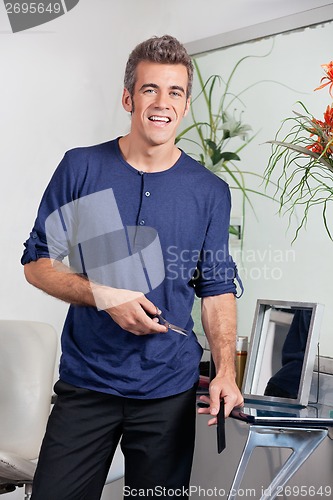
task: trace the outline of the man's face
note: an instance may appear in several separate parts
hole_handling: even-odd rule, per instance
[[[177,129],[182,119],[186,114],[189,108],[189,99],[186,98],[186,93],[188,78],[186,67],[180,64],[162,64],[143,61],[138,64],[136,71],[136,80],[133,97],[125,88],[123,96],[123,105],[126,111],[132,112],[131,134],[149,146],[155,146],[169,143],[174,145]]]

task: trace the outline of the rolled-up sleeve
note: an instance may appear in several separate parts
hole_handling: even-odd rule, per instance
[[[24,244],[24,251],[20,262],[24,265],[32,261],[35,261],[42,257],[49,257],[48,245],[46,241],[45,234],[40,232],[38,233],[35,227],[31,232],[29,237]]]
[[[58,211],[60,206],[71,200],[70,190],[71,178],[68,154],[67,152],[55,172],[46,189],[42,198],[34,225],[29,237],[24,244],[24,249],[21,262],[24,265],[32,261],[35,261],[42,257],[51,258],[64,257],[68,252],[67,246],[68,246],[64,232],[58,229],[57,235],[53,234],[51,230],[47,230],[47,226],[52,227],[48,223]],[[53,247],[56,240],[58,248]]]
[[[242,292],[243,288],[239,277],[236,265],[229,253],[229,235],[230,215],[231,201],[229,188],[225,184],[225,192],[220,202],[215,209],[212,215],[207,231],[205,240],[197,268],[197,274],[193,282],[196,295],[201,298],[211,296],[228,293],[237,294],[236,280],[238,282]]]

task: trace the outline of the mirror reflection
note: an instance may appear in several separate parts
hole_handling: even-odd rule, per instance
[[[310,323],[312,313],[312,309],[296,309],[292,308],[288,309],[272,307],[269,313],[268,328],[261,366],[258,370],[258,376],[257,387],[253,389],[258,394],[296,399],[298,394],[300,378],[302,370]]]
[[[319,304],[282,302],[258,300],[251,339],[251,345],[244,380],[244,394],[246,399],[255,399],[272,401],[287,402],[291,404],[307,404],[309,395],[319,333],[319,324],[322,308]]]

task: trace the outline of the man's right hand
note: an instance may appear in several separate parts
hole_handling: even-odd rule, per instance
[[[108,313],[117,324],[123,329],[136,335],[143,335],[155,333],[163,333],[167,332],[167,327],[158,323],[158,319],[153,317],[157,311],[157,306],[147,299],[143,293],[124,289],[119,289],[91,283],[92,290],[95,300],[96,306]]]
[[[165,333],[169,330],[166,326],[159,324],[157,318],[151,318],[157,313],[157,307],[152,302],[147,299],[143,293],[118,289],[116,292],[117,300],[120,304],[104,309],[121,328],[136,335],[143,335],[155,333]]]

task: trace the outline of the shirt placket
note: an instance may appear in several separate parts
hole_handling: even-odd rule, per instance
[[[151,200],[152,192],[149,179],[149,174],[143,172],[139,172],[139,175],[141,175],[141,198],[140,207],[138,215],[137,224],[140,226],[144,226],[149,225],[150,202]]]

